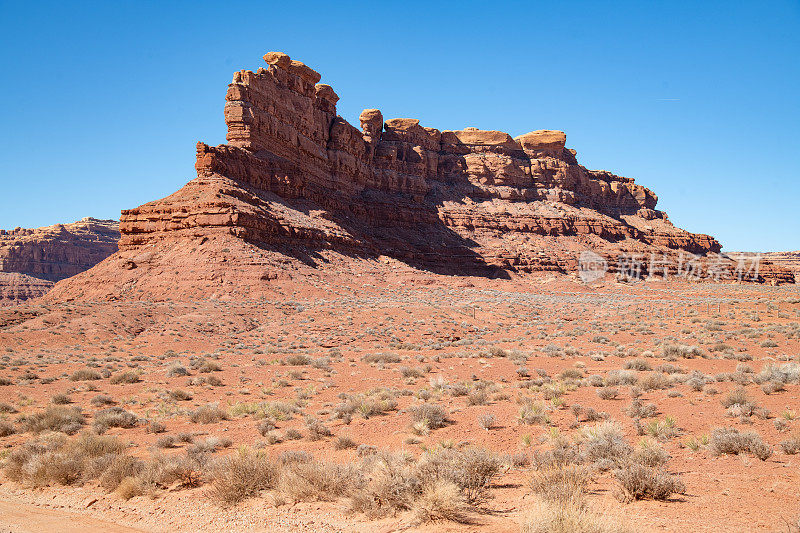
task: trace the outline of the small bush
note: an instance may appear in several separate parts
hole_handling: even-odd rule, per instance
[[[423,423],[428,429],[435,429],[443,427],[448,423],[448,415],[444,408],[438,405],[432,404],[423,404],[421,405],[411,407],[410,412],[412,423]]]
[[[594,514],[584,505],[560,504],[547,501],[536,501],[525,516],[521,529],[522,533],[630,533],[634,531],[619,523],[619,519],[603,514]]]
[[[113,375],[110,379],[110,384],[129,384],[138,383],[140,380],[140,373],[135,371],[126,371]]]
[[[85,418],[78,407],[50,406],[43,412],[22,417],[20,421],[25,431],[37,433],[47,430],[62,432],[70,435],[76,433],[85,422]]]
[[[88,368],[77,370],[71,374],[69,379],[72,381],[80,381],[99,380],[103,377],[101,375],[98,371]]]
[[[217,404],[208,404],[198,408],[190,413],[189,418],[194,423],[199,423],[203,424],[216,423],[229,418],[228,414],[224,409],[219,408]]]
[[[215,464],[212,470],[213,485],[211,492],[212,498],[223,506],[233,505],[250,497],[256,496],[261,490],[275,488],[279,473],[277,466],[265,457],[253,453],[247,450],[242,450],[238,454],[227,456]]]
[[[740,433],[736,428],[716,428],[712,430],[709,442],[709,448],[715,455],[728,454],[736,455],[740,453],[749,452],[763,461],[770,457],[772,453],[772,449],[765,443],[757,433],[753,432]]]
[[[113,427],[128,428],[132,428],[137,426],[139,422],[138,417],[134,414],[116,406],[108,408],[96,413],[93,427],[101,433],[108,429]]]
[[[615,477],[621,486],[623,499],[628,500],[652,499],[661,501],[669,499],[672,494],[685,492],[685,485],[676,477],[642,464],[634,463],[629,463],[614,472]]]
[[[460,523],[469,523],[469,514],[470,508],[463,494],[457,485],[448,481],[437,480],[424,488],[414,503],[415,515],[420,522],[427,522],[439,520],[447,520]]]
[[[598,397],[604,400],[611,400],[616,398],[618,394],[618,389],[611,387],[606,387],[602,388],[598,388],[597,393]]]

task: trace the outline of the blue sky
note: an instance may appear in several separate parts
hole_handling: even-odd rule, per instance
[[[606,2],[342,2],[151,2],[0,2],[0,228],[34,227],[91,216],[117,219],[120,210],[171,194],[193,177],[195,142],[224,143],[225,127],[222,113],[226,86],[235,70],[259,68],[265,51],[281,50],[317,69],[340,96],[339,113],[354,124],[362,108],[380,107],[385,117],[413,117],[440,129],[480,128],[505,130],[515,136],[534,129],[563,129],[583,165],[632,177],[658,194],[660,206],[677,226],[717,236],[726,250],[800,250],[800,1]]]

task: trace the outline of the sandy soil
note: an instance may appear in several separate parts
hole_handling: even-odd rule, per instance
[[[588,287],[563,277],[538,276],[507,281],[445,277],[408,271],[309,283],[274,283],[274,298],[243,301],[216,299],[193,302],[36,302],[0,311],[0,372],[10,383],[0,387],[0,400],[18,411],[0,415],[16,432],[0,439],[4,455],[37,436],[25,430],[18,417],[42,411],[56,394],[64,394],[87,415],[87,428],[103,408],[90,402],[100,394],[108,394],[117,405],[141,418],[135,428],[110,428],[106,433],[131,443],[131,454],[148,458],[161,436],[192,433],[196,442],[213,435],[231,441],[212,455],[224,456],[242,445],[259,447],[274,458],[286,450],[304,450],[331,462],[357,462],[357,449],[335,449],[335,437],[417,455],[438,445],[474,444],[502,454],[527,454],[546,449],[553,430],[569,437],[592,423],[574,415],[574,406],[592,407],[620,423],[631,445],[642,439],[628,413],[635,387],[621,383],[615,398],[601,400],[590,376],[608,377],[635,359],[647,361],[649,370],[633,370],[642,403],[655,403],[658,415],[641,423],[675,418],[675,433],[659,442],[671,456],[665,468],[685,482],[686,492],[663,502],[648,500],[622,503],[615,498],[616,482],[610,473],[599,474],[591,485],[590,506],[627,522],[635,531],[790,531],[800,514],[796,490],[800,483],[800,455],[785,454],[779,444],[800,430],[800,385],[788,382],[783,390],[766,394],[757,382],[743,385],[750,400],[765,411],[762,416],[730,417],[721,402],[746,374],[757,375],[765,365],[799,361],[800,350],[800,290],[794,287],[656,282],[621,284],[609,281]],[[32,488],[6,480],[0,486],[0,522],[3,530],[164,531],[226,530],[233,531],[517,531],[536,496],[528,488],[531,466],[508,468],[493,483],[487,511],[476,515],[472,526],[451,523],[417,524],[409,514],[374,520],[348,512],[348,501],[285,503],[268,491],[233,508],[222,508],[211,499],[209,482],[195,488],[176,488],[125,500],[90,481],[79,486]],[[774,451],[764,462],[749,454],[715,456],[707,446],[689,447],[719,426],[757,432]],[[364,393],[375,388],[394,389],[397,408],[369,419],[355,414],[350,422],[332,417],[344,394]],[[303,438],[268,444],[244,405],[280,401],[297,404],[301,412],[276,422],[276,433],[297,429]],[[412,435],[408,409],[424,401],[445,406],[453,422],[426,435]],[[226,420],[205,424],[191,422],[190,412],[213,401],[233,414]],[[526,399],[545,406],[549,424],[519,424],[518,413]],[[473,406],[470,397],[450,393],[459,382],[488,384],[486,401]],[[332,431],[334,436],[312,441],[304,423],[305,416],[314,416]],[[668,344],[697,346],[701,357],[663,358],[663,347]],[[641,384],[669,364],[668,387],[648,389]],[[104,374],[98,380],[72,381],[73,372],[90,367]],[[137,383],[113,384],[111,377],[127,370],[139,373]],[[363,359],[378,353],[396,354],[399,362],[371,363]],[[686,383],[693,371],[706,378],[699,391]],[[559,401],[547,396],[547,384],[563,386]],[[169,395],[178,388],[191,394],[191,399],[179,402]],[[150,433],[146,420],[164,424],[165,433]],[[481,415],[496,417],[490,430],[480,426]],[[189,376],[168,375],[174,365],[186,367]],[[310,364],[286,364],[297,355],[310,357]],[[185,454],[187,443],[160,452]],[[542,374],[549,379],[543,387],[529,384]],[[207,361],[215,363],[207,373],[200,368]]]

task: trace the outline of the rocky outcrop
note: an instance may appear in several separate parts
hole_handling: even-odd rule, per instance
[[[266,69],[236,71],[227,91],[224,111],[228,144],[215,146],[197,143],[196,178],[172,196],[121,212],[120,253],[107,263],[132,272],[137,266],[136,258],[146,253],[149,268],[159,253],[170,256],[169,243],[204,242],[213,237],[232,236],[264,250],[303,259],[328,249],[353,257],[391,256],[415,267],[451,274],[508,275],[539,270],[576,271],[579,251],[589,249],[608,259],[613,269],[619,254],[716,254],[721,245],[709,235],[691,233],[673,226],[664,212],[656,210],[657,195],[629,178],[580,166],[575,151],[567,148],[565,133],[539,129],[514,138],[505,132],[472,128],[443,132],[411,118],[386,119],[378,109],[368,109],[361,113],[359,129],[336,114],[337,95],[315,70],[278,52],[265,54]]]
[[[786,269],[792,272],[797,276],[800,276],[800,251],[788,252],[771,252],[761,253],[760,256],[764,259],[775,265]]]
[[[27,300],[39,297],[48,292],[53,287],[53,282],[18,273],[10,272],[0,272],[0,306],[11,305]]]
[[[57,281],[74,275],[90,268],[115,252],[120,235],[117,221],[96,219],[87,217],[76,222],[32,229],[18,228],[0,231],[0,300],[7,303],[31,298],[43,294]]]

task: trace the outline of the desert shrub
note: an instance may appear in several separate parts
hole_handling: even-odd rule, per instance
[[[100,477],[100,483],[102,487],[109,491],[115,491],[124,479],[129,477],[133,478],[139,475],[144,467],[143,462],[136,458],[126,455],[117,455],[105,469]]]
[[[605,387],[597,389],[597,393],[598,397],[604,400],[611,400],[616,398],[619,392],[616,388],[610,387]]]
[[[212,482],[211,497],[217,502],[225,506],[235,504],[247,498],[255,496],[262,490],[274,488],[277,483],[279,472],[277,465],[271,462],[265,457],[244,449],[238,453],[227,456],[218,461],[212,468]]]
[[[777,382],[785,384],[796,383],[800,383],[800,364],[792,362],[779,365],[769,364],[765,365],[761,372],[755,376],[756,383],[771,382]]]
[[[303,354],[293,354],[283,359],[283,364],[293,366],[302,366],[309,365],[312,361],[311,357]]]
[[[582,505],[585,498],[586,489],[591,480],[590,470],[584,466],[571,464],[553,464],[544,468],[534,471],[530,480],[530,489],[544,499],[562,505],[572,504],[577,505]]]
[[[324,463],[312,459],[298,461],[284,462],[280,472],[277,489],[280,494],[294,502],[319,500],[324,501],[329,501],[348,494],[361,482],[355,468],[351,465],[342,465],[331,463]]]
[[[311,417],[307,417],[305,420],[305,424],[308,431],[309,439],[313,441],[317,441],[326,437],[330,437],[332,433],[330,429],[315,418]]]
[[[608,420],[591,427],[584,427],[581,432],[583,439],[580,445],[583,460],[595,463],[602,469],[607,469],[625,459],[632,451],[630,445],[626,442],[620,425],[616,421]]]
[[[656,416],[658,413],[658,409],[656,405],[651,403],[649,404],[645,404],[637,398],[631,401],[631,405],[627,408],[627,414],[632,418],[648,418]]]
[[[298,430],[294,428],[290,428],[286,430],[285,435],[286,439],[291,440],[298,440],[303,438],[303,434]]]
[[[400,366],[402,367],[398,367],[398,372],[405,378],[417,378],[421,377],[424,373],[422,369],[405,366]]]
[[[140,380],[140,373],[136,371],[126,371],[113,375],[110,379],[110,384],[129,384],[138,383]]]
[[[176,389],[169,392],[169,397],[174,400],[179,401],[187,401],[193,398],[192,394],[186,391],[180,389]]]
[[[167,370],[166,377],[172,378],[173,377],[182,377],[189,376],[190,374],[187,368],[178,363],[173,363]]]
[[[100,380],[102,376],[99,372],[93,369],[87,368],[83,368],[75,371],[71,374],[69,379],[72,381],[79,381]]]
[[[355,448],[359,445],[351,438],[347,436],[339,436],[334,440],[334,445],[335,449],[340,450]]]
[[[175,437],[171,435],[162,435],[156,440],[155,446],[158,448],[166,449],[175,447],[176,441]]]
[[[90,402],[93,406],[99,407],[113,404],[114,400],[108,395],[104,394],[100,394],[92,398]]]
[[[645,430],[648,435],[662,441],[667,440],[677,435],[677,431],[674,418],[667,416],[662,420],[652,420],[646,425]]]
[[[531,425],[547,425],[550,423],[550,419],[544,404],[536,402],[538,403],[527,403],[521,407],[517,417],[518,424]]]
[[[489,413],[485,413],[478,416],[478,423],[480,427],[488,431],[495,425],[496,421],[496,415]]]
[[[215,402],[198,408],[190,413],[189,417],[192,422],[204,424],[215,423],[228,419],[228,413],[219,407]]]
[[[70,435],[76,433],[85,422],[85,418],[78,407],[69,407],[52,405],[46,408],[44,412],[36,413],[31,415],[23,416],[20,421],[24,430],[36,433],[47,430],[62,432]]]
[[[51,403],[58,405],[68,405],[72,402],[68,395],[64,394],[56,394],[51,397]]]
[[[15,433],[14,426],[10,423],[0,419],[0,437],[6,437]]]
[[[625,369],[635,370],[642,371],[649,371],[653,369],[650,362],[645,359],[641,358],[636,358],[630,361],[626,361],[623,367]]]
[[[121,499],[128,500],[133,497],[144,495],[146,490],[144,485],[138,477],[126,477],[120,481],[115,491],[115,492]]]
[[[365,355],[361,358],[362,362],[371,363],[398,363],[402,360],[397,354],[389,353],[377,353],[373,354],[369,354]]]
[[[781,442],[780,445],[783,452],[788,455],[794,455],[800,453],[800,432],[788,439]]]
[[[470,447],[463,450],[458,450],[443,448],[423,455],[417,466],[418,474],[423,483],[429,484],[434,481],[445,481],[453,483],[461,489],[469,505],[477,505],[484,503],[488,498],[488,487],[492,480],[500,471],[502,464],[499,458],[492,453],[479,448]]]
[[[685,492],[685,486],[680,479],[667,473],[639,463],[629,463],[613,472],[622,489],[622,499],[631,500],[651,499],[660,501],[669,499],[672,494]]]
[[[618,519],[604,514],[595,514],[583,505],[560,504],[545,500],[534,502],[529,509],[524,517],[521,529],[522,533],[631,533],[633,530],[620,523]]]
[[[703,353],[701,349],[695,346],[678,345],[670,344],[664,344],[662,347],[662,356],[671,361],[677,358],[689,358],[702,357]]]
[[[276,429],[275,421],[269,418],[265,418],[259,422],[257,428],[260,435],[265,436],[272,431]]]
[[[669,454],[656,442],[651,440],[643,439],[635,448],[630,458],[634,462],[650,467],[656,467],[664,465],[669,459]]]
[[[37,487],[53,484],[70,485],[99,476],[124,452],[125,447],[115,439],[84,433],[77,439],[70,441],[64,437],[28,442],[14,449],[9,456],[4,466],[4,472],[9,479]]]
[[[745,388],[740,387],[733,390],[727,394],[725,398],[721,400],[723,407],[728,408],[734,405],[750,405]]]
[[[448,415],[445,409],[439,405],[431,404],[424,404],[411,407],[409,411],[412,423],[421,423],[430,429],[435,429],[443,427],[448,423]]]
[[[113,427],[128,428],[132,428],[137,426],[139,422],[138,417],[133,413],[129,412],[118,406],[114,406],[103,410],[95,414],[93,426],[98,432],[103,432],[108,429]]]
[[[635,384],[637,380],[637,373],[632,370],[612,370],[607,373],[605,380],[605,384],[610,386],[629,385]]]
[[[447,520],[460,523],[470,523],[469,513],[471,509],[459,487],[451,482],[438,480],[426,486],[414,502],[415,515],[420,522],[427,522],[439,520]]]
[[[666,389],[672,386],[673,382],[669,375],[659,372],[653,372],[639,378],[638,382],[638,386],[645,391]]]
[[[734,455],[746,452],[750,452],[761,460],[765,460],[772,455],[772,449],[765,443],[757,433],[753,432],[748,432],[740,433],[736,428],[714,428],[709,439],[709,448],[715,455],[728,454]]]
[[[198,370],[200,373],[204,373],[217,372],[223,370],[220,364],[214,361],[210,361],[206,360],[203,364],[199,366]]]
[[[467,405],[473,406],[486,405],[489,403],[488,394],[486,390],[481,388],[482,389],[474,389],[469,392],[467,396]]]

